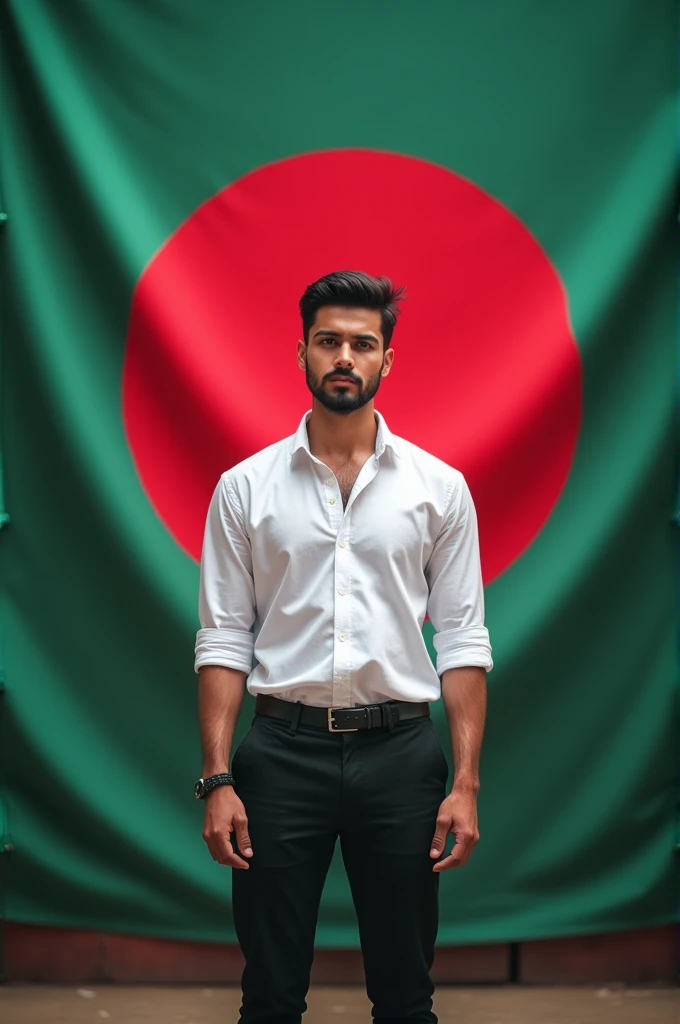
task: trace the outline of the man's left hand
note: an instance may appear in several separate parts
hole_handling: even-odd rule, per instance
[[[438,858],[444,851],[447,834],[452,833],[455,837],[455,844],[450,854],[433,866],[433,871],[438,872],[464,866],[479,839],[477,816],[477,802],[476,793],[459,791],[454,790],[440,805],[430,854],[431,858]]]

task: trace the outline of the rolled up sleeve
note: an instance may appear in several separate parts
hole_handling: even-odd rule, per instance
[[[221,479],[213,495],[207,515],[201,559],[199,594],[199,619],[201,626],[197,633],[195,651],[195,672],[203,665],[216,665],[235,669],[249,674],[252,670],[254,641],[252,629],[256,614],[251,548],[238,495],[233,485],[225,474]]]
[[[489,670],[493,667],[488,631],[484,624],[484,597],[481,570],[477,518],[470,491],[462,475],[458,474],[457,480],[453,484],[446,514],[425,571],[429,589],[428,614],[435,629],[434,644],[437,653],[436,668],[440,676],[449,669],[463,667],[480,667]]]

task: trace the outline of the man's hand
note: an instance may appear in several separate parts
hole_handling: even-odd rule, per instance
[[[433,866],[433,871],[438,872],[463,866],[468,860],[479,838],[477,818],[477,799],[475,791],[454,791],[441,803],[437,819],[436,828],[430,853],[431,858],[438,858],[444,851],[447,835],[453,832],[456,841],[451,853]]]
[[[248,832],[248,823],[245,808],[232,786],[224,785],[214,789],[205,796],[205,808],[204,823],[202,835],[214,860],[221,864],[239,869],[249,869],[249,864],[235,852],[231,840],[231,833],[235,831],[238,845],[245,857],[251,858],[253,853]]]

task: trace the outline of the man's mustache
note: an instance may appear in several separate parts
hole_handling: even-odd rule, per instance
[[[358,378],[350,374],[337,371],[333,371],[325,376],[323,379],[325,381],[329,380],[333,378],[344,378],[357,384],[361,384],[361,380]]]

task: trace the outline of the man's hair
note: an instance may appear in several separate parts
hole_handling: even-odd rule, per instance
[[[316,314],[319,308],[331,305],[368,308],[380,311],[381,317],[381,329],[384,341],[384,348],[388,348],[399,312],[398,302],[403,298],[404,287],[396,288],[388,277],[373,277],[360,271],[336,271],[322,277],[307,287],[299,302],[300,313],[302,318],[304,340],[307,345],[309,338],[309,331],[315,320]]]

